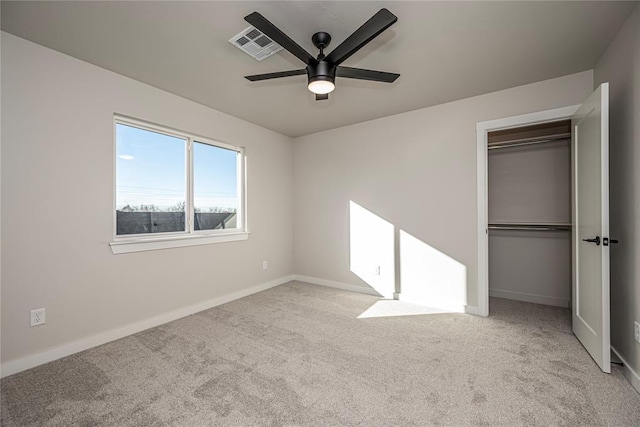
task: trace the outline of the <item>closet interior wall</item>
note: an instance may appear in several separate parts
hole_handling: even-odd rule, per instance
[[[571,125],[569,121],[522,127],[489,133],[488,178],[489,222],[489,296],[519,300],[568,308],[571,295],[571,166],[570,139]]]

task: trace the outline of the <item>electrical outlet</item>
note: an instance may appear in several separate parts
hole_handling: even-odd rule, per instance
[[[380,276],[381,274],[381,266],[379,265],[377,265],[375,269],[375,274],[376,276]]]
[[[634,333],[635,341],[639,343],[640,343],[640,323],[636,321],[634,323]]]
[[[266,261],[263,261],[262,267],[264,271],[265,270],[268,269],[268,261],[264,260]]]
[[[32,327],[41,325],[45,324],[45,308],[41,308],[39,309],[31,310],[30,313],[30,326]]]

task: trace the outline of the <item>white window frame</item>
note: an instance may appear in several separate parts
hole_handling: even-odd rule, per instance
[[[118,254],[180,247],[246,240],[249,234],[247,223],[246,151],[245,147],[236,146],[191,133],[180,131],[164,126],[121,115],[115,114],[113,125],[113,200],[112,206],[113,224],[113,240],[109,244],[114,255]],[[118,124],[137,128],[178,138],[185,140],[185,159],[186,189],[185,212],[185,231],[146,234],[117,235],[117,190],[116,186],[117,178],[117,137],[116,128]],[[195,210],[194,206],[193,147],[194,142],[202,143],[221,148],[232,150],[239,154],[237,158],[237,188],[238,205],[236,213],[237,227],[233,229],[211,230],[194,230],[194,218]]]

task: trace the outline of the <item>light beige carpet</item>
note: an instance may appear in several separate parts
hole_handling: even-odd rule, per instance
[[[460,314],[435,314],[357,318],[376,304],[376,297],[294,282],[2,379],[1,386],[1,423],[6,426],[47,425],[109,426],[318,425],[404,426],[409,425],[600,425],[623,426],[640,425],[640,397],[614,366],[612,375],[602,374],[570,331],[569,310],[492,298],[489,319]]]

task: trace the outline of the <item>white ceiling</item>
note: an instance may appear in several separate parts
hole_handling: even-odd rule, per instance
[[[2,30],[287,135],[294,137],[586,70],[592,68],[638,2],[472,2],[336,1],[254,2],[232,1],[118,2],[96,1],[64,2],[2,2],[1,19]],[[306,87],[306,75],[253,83],[243,79],[244,75],[305,68],[297,58],[284,50],[260,63],[227,42],[248,26],[243,17],[254,11],[260,12],[314,56],[318,53],[310,41],[312,33],[325,30],[334,37],[328,52],[383,6],[399,17],[397,22],[342,65],[400,73],[401,77],[392,84],[338,78],[336,90],[328,101],[316,102]]]

